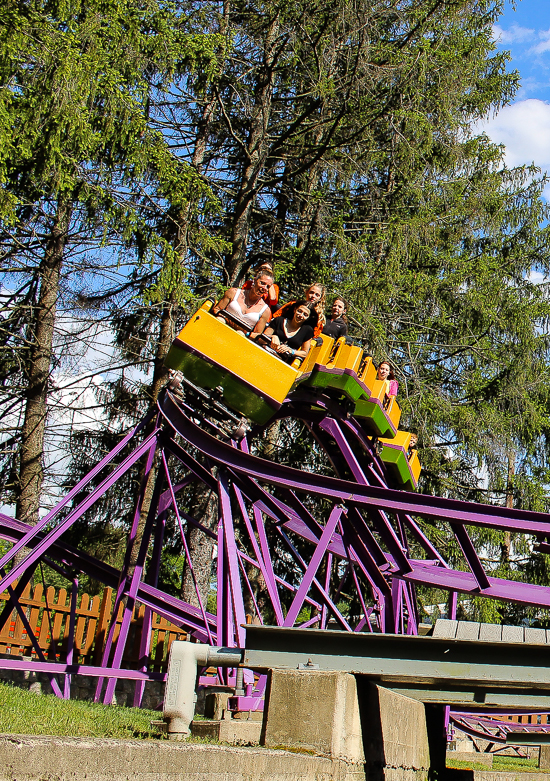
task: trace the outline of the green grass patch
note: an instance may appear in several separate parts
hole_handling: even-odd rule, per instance
[[[135,708],[104,705],[83,701],[59,699],[53,695],[40,695],[5,684],[0,683],[0,733],[35,735],[49,735],[83,737],[135,738],[141,739],[162,738],[162,733],[151,726],[150,722],[161,717],[157,711]]]
[[[452,758],[447,757],[446,766],[451,769],[460,769],[483,770],[491,770],[487,766],[481,763],[464,760],[459,760]]]
[[[460,769],[485,770],[515,772],[527,773],[531,772],[544,773],[550,775],[550,771],[542,770],[538,769],[538,762],[537,758],[529,759],[519,757],[505,756],[493,754],[493,766],[490,768],[480,762],[460,760],[447,756],[447,765],[449,768]]]
[[[534,772],[547,773],[550,771],[539,770],[538,765],[538,761],[536,758],[532,759],[527,759],[519,757],[515,757],[495,755],[493,761],[493,770],[525,772]]]

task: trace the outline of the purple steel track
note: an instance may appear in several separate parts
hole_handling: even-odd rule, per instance
[[[292,394],[277,416],[301,419],[333,463],[334,477],[296,469],[253,455],[254,439],[233,442],[222,425],[186,401],[165,391],[148,416],[33,528],[0,513],[0,536],[15,544],[0,562],[0,588],[11,596],[0,617],[3,626],[15,609],[25,621],[18,597],[41,560],[73,579],[70,634],[74,632],[79,573],[85,573],[116,590],[115,610],[122,603],[124,616],[116,644],[113,625],[110,629],[100,665],[82,667],[74,657],[72,635],[66,657],[50,663],[35,646],[36,660],[0,660],[0,666],[48,672],[57,696],[70,696],[70,676],[81,674],[98,677],[96,699],[111,703],[118,678],[136,680],[135,705],[140,703],[145,682],[163,677],[149,672],[148,632],[144,631],[138,670],[124,670],[122,663],[132,612],[137,602],[146,606],[145,627],[149,627],[154,612],[181,626],[201,642],[232,647],[243,645],[247,609],[251,621],[288,626],[338,627],[350,632],[371,631],[417,634],[418,629],[417,584],[446,589],[456,609],[456,593],[515,602],[543,608],[550,607],[550,588],[498,578],[487,572],[468,532],[469,526],[521,532],[545,544],[550,538],[550,517],[544,514],[464,502],[396,490],[387,485],[385,469],[368,432],[330,394],[309,389]],[[120,571],[64,543],[62,535],[108,491],[117,491],[117,481],[141,462],[144,479],[137,499],[124,564]],[[199,594],[196,607],[163,592],[156,585],[162,560],[165,524],[172,513],[188,562],[194,570],[185,534],[193,526],[217,545],[217,615],[209,613]],[[214,532],[179,505],[180,492],[194,482],[217,493],[219,522]],[[460,568],[451,567],[422,529],[424,522],[446,526],[454,534],[463,556]],[[133,569],[129,566],[145,494],[145,478],[155,464],[156,474],[153,496]],[[254,691],[248,675],[246,696],[239,705],[257,703],[264,678]],[[342,606],[351,595],[359,609],[353,621]],[[29,550],[21,562],[9,569],[16,553]],[[151,561],[147,583],[143,581],[146,557]],[[77,504],[74,498],[88,490],[88,496]],[[102,480],[92,489],[93,480]]]

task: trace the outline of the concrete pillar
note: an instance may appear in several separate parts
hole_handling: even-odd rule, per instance
[[[363,762],[364,758],[356,683],[354,675],[344,673],[275,669],[269,675],[263,728],[260,743],[270,748],[285,747],[304,750],[352,762]]]
[[[261,744],[271,748],[290,748],[328,756],[359,768],[368,780],[383,779],[387,781],[425,781],[430,767],[430,753],[425,711],[423,704],[376,685],[363,678],[346,673],[274,669],[269,676]]]
[[[428,729],[425,707],[419,702],[360,678],[358,678],[364,748],[369,779],[384,779],[388,781],[403,781],[407,780],[422,781],[427,778],[431,767],[430,755],[431,739]],[[443,743],[443,758],[445,748]]]

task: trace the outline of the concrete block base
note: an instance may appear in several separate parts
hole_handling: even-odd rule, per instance
[[[430,767],[430,753],[426,712],[423,704],[347,673],[275,669],[270,674],[261,744],[273,748],[308,751],[345,762],[372,781],[422,781],[427,778]]]
[[[255,748],[178,743],[166,741],[127,741],[111,739],[96,739],[0,735],[0,781],[119,781],[257,781],[262,778],[271,781],[367,781],[364,772],[349,767],[346,763],[324,757]]]
[[[426,778],[431,765],[426,712],[423,704],[361,679],[359,689],[362,705],[363,736],[368,769],[382,767],[386,769],[386,778]]]
[[[275,669],[270,673],[267,691],[263,733],[261,743],[270,748],[291,748],[329,756],[353,763],[364,763],[359,706],[355,676],[345,673]]]
[[[550,745],[546,744],[542,744],[540,747],[539,760],[539,769],[550,770]]]
[[[224,718],[224,712],[227,708],[227,699],[234,694],[234,689],[229,687],[224,691],[218,690],[206,693],[204,700],[204,707],[201,711],[197,706],[195,712],[205,716],[207,719],[218,720]]]
[[[259,745],[262,725],[260,721],[251,720],[222,719],[218,720],[205,720],[193,721],[191,724],[191,732],[193,737],[209,738],[233,745],[249,746],[252,745]]]

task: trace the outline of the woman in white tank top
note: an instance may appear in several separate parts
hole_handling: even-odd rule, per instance
[[[252,336],[262,333],[271,316],[271,312],[263,297],[273,283],[273,276],[265,272],[260,272],[254,280],[252,288],[244,291],[240,288],[230,288],[212,309],[212,314],[216,315],[221,311],[226,311],[241,322],[244,330],[251,332]]]
[[[235,290],[235,294],[230,302],[224,309],[241,320],[249,326],[250,330],[253,330],[257,324],[261,316],[267,308],[267,304],[261,299],[248,306],[249,298],[247,295],[250,291],[244,291],[240,288]],[[257,309],[258,304],[263,304]]]

